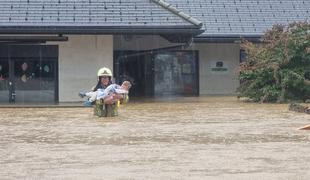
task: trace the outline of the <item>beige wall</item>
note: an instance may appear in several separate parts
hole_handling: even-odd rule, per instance
[[[69,36],[69,41],[59,43],[59,102],[63,102],[82,101],[77,95],[79,91],[88,90],[97,83],[97,79],[96,75],[98,68],[105,66],[113,69],[113,35],[102,35],[98,36],[94,35],[73,35]]]
[[[239,55],[240,45],[236,43],[197,43],[192,45],[187,49],[192,50],[199,50],[199,77],[200,95],[229,95],[236,94],[236,90],[239,85],[238,75]],[[131,36],[125,39],[125,37],[119,35],[114,37],[114,50],[146,50],[166,47],[180,45],[171,43],[164,39],[159,36]],[[223,65],[229,70],[225,72],[218,72],[210,71],[217,61],[221,61],[225,64]]]
[[[221,43],[217,44],[213,43],[207,44],[195,44],[193,49],[199,50],[199,70],[200,72],[199,77],[200,91],[200,95],[227,95],[236,94],[236,90],[239,85],[238,74],[239,57],[239,53],[240,45],[235,43],[227,44]],[[221,61],[224,63],[224,67],[228,67],[228,71],[224,72],[217,72],[211,71],[211,68],[214,67],[217,61]]]

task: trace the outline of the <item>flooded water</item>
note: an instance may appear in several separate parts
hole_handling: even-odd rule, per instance
[[[256,104],[239,102],[233,97],[197,97],[193,98],[175,98],[156,100],[148,100],[133,102],[121,107],[118,118],[100,118],[92,116],[92,108],[0,108],[0,179],[164,179],[286,179],[310,180],[310,131],[301,131],[296,129],[310,123],[310,116],[306,114],[290,112],[287,105],[269,104]]]

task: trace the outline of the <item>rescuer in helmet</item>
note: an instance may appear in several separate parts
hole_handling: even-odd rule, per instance
[[[119,105],[127,102],[128,100],[128,94],[117,94],[113,95],[113,98],[109,97],[108,97],[104,99],[96,99],[96,94],[95,96],[91,96],[87,101],[85,101],[84,105],[89,106],[93,104],[95,105],[94,108],[94,114],[100,117],[106,117],[117,116],[118,114],[118,109]],[[96,86],[92,89],[93,93],[99,89],[105,89],[110,85],[112,84],[112,71],[108,68],[104,67],[99,69],[97,74],[98,78],[98,82]],[[88,96],[87,93],[79,93],[79,96],[82,97]]]

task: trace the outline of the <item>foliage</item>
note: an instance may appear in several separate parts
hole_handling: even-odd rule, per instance
[[[240,64],[240,78],[239,97],[247,97],[257,102],[281,102],[310,99],[310,24],[305,22],[301,23],[292,23],[287,26],[279,25],[275,25],[271,30],[267,31],[262,39],[262,43],[256,44],[245,41],[242,45],[247,54],[247,61]]]

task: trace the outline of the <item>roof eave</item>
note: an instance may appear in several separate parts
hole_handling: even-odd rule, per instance
[[[210,35],[198,36],[194,38],[194,42],[197,43],[237,43],[242,41],[245,40],[252,42],[260,42],[261,39],[263,35],[262,35],[256,34],[258,35]]]
[[[85,35],[98,34],[106,35],[107,34],[190,34],[194,36],[203,33],[204,31],[200,29],[195,26],[143,26],[140,27],[130,26],[123,27],[125,26],[102,27],[98,26],[0,26],[0,34],[81,34]]]

